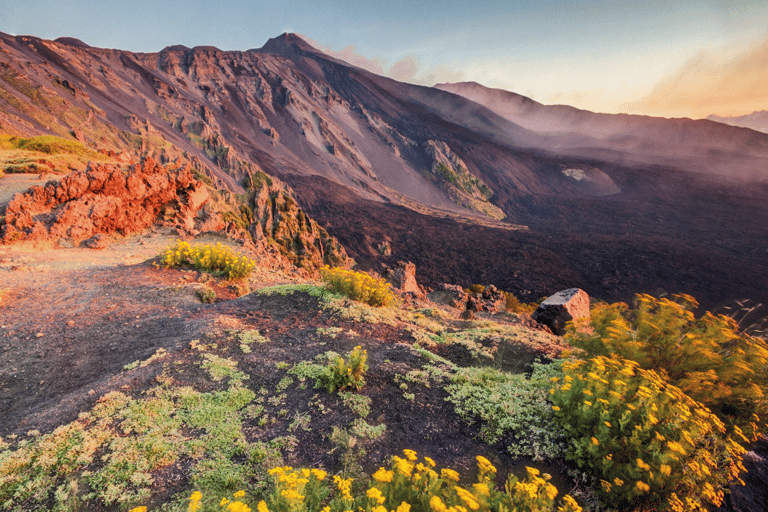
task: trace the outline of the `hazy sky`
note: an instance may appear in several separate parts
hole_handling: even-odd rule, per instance
[[[152,53],[170,45],[212,45],[228,51],[261,47],[268,39],[284,32],[299,32],[321,48],[373,70],[406,81],[428,85],[443,81],[471,80],[523,94],[543,103],[563,103],[600,112],[630,112],[672,116],[704,117],[709,114],[736,115],[768,108],[768,1],[668,0],[623,1],[507,0],[478,1],[346,0],[269,0],[124,0],[120,2],[85,0],[0,0],[0,31],[16,35],[33,35],[48,39],[64,36],[76,37],[93,46]]]

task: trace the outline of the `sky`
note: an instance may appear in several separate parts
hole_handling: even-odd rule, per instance
[[[244,50],[261,47],[268,39],[284,32],[299,33],[320,49],[357,65],[400,80],[427,86],[439,82],[472,81],[522,94],[546,104],[567,104],[592,111],[700,118],[710,114],[733,116],[768,109],[768,3],[764,0],[647,0],[643,1],[589,0],[477,0],[473,2],[453,0],[375,0],[271,0],[135,0],[118,2],[99,0],[0,0],[0,31],[14,35],[32,35],[47,39],[73,36],[92,46],[153,53],[169,45],[215,46],[223,50]]]

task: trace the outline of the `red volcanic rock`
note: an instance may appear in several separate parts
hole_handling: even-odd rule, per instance
[[[404,294],[410,294],[414,297],[419,298],[426,298],[426,294],[422,287],[417,282],[415,276],[416,266],[411,262],[405,262],[399,261],[394,269],[387,269],[385,272],[385,277],[395,289]]]
[[[558,292],[544,300],[536,311],[531,315],[533,319],[540,323],[549,327],[553,333],[560,335],[565,334],[565,326],[567,322],[572,321],[580,325],[588,325],[590,318],[590,299],[588,294],[584,291],[578,288],[572,288]]]
[[[194,229],[198,212],[209,199],[207,190],[203,184],[194,178],[188,166],[176,167],[158,165],[152,158],[147,158],[127,171],[114,165],[97,164],[83,172],[75,171],[58,182],[52,181],[43,186],[33,187],[24,194],[19,194],[6,206],[4,224],[0,229],[0,240],[7,242],[25,240],[34,241],[71,239],[75,244],[99,234],[125,234],[141,230],[153,225],[168,208],[177,213],[173,219],[178,228],[188,231]],[[209,212],[200,216],[207,228],[220,228],[222,223]]]

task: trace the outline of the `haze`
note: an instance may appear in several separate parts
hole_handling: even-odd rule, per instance
[[[170,45],[209,45],[234,51],[258,47],[270,37],[283,32],[297,32],[325,51],[367,69],[404,81],[426,85],[442,82],[470,81],[523,94],[545,104],[566,104],[598,112],[623,112],[667,116],[701,118],[711,114],[727,116],[741,115],[768,108],[768,4],[762,1],[685,0],[681,2],[597,2],[581,1],[463,2],[353,1],[312,2],[301,0],[274,2],[235,0],[180,0],[159,4],[147,0],[113,3],[78,0],[55,3],[44,0],[5,3],[0,16],[0,31],[17,35],[28,34],[51,39],[64,36],[79,38],[89,45],[152,53]]]

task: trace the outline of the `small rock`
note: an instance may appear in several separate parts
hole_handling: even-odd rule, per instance
[[[75,325],[75,321],[73,320],[69,320],[67,323],[68,326],[72,326]]]
[[[35,336],[36,338],[40,338],[44,336],[44,333],[40,332],[36,333]]]
[[[101,233],[98,233],[82,242],[82,246],[93,249],[100,250],[106,249],[109,245],[107,236]]]

